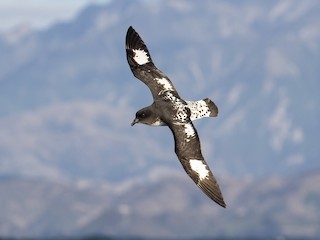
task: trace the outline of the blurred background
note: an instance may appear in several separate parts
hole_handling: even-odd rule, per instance
[[[120,0],[90,1],[80,0],[56,1],[40,0],[17,1],[1,0],[0,5],[0,232],[0,237],[30,238],[99,236],[157,238],[274,238],[278,239],[297,238],[316,238],[320,236],[320,150],[319,145],[320,123],[320,4],[319,0],[217,1],[195,1],[187,0],[165,1],[138,1]],[[207,97],[213,99],[219,108],[219,117],[199,120],[195,123],[201,140],[203,153],[220,184],[227,205],[226,209],[221,208],[204,195],[184,172],[174,152],[173,138],[169,129],[164,127],[130,126],[136,111],[152,103],[152,97],[147,87],[133,77],[126,60],[125,51],[125,34],[131,24],[145,41],[156,65],[171,78],[182,97],[188,100],[197,100]]]

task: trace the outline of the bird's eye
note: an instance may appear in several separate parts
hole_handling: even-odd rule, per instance
[[[143,112],[141,112],[138,114],[139,118],[144,118],[145,117],[145,113]]]

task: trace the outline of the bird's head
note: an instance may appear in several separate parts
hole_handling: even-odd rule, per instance
[[[135,125],[136,123],[140,123],[150,125],[155,122],[156,118],[153,112],[150,108],[151,107],[147,107],[140,110],[136,113],[136,117],[135,118],[131,124],[131,126]]]

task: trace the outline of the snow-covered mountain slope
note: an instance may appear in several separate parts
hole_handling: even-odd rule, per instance
[[[43,32],[30,32],[13,43],[3,37],[0,44],[1,53],[0,86],[0,150],[1,174],[41,176],[71,179],[91,178],[96,179],[118,180],[145,173],[154,167],[166,165],[181,170],[173,151],[172,135],[166,128],[128,127],[136,110],[151,103],[150,91],[133,77],[125,60],[124,37],[128,26],[133,25],[145,40],[158,67],[168,75],[184,98],[192,100],[211,97],[219,106],[219,116],[214,119],[205,119],[196,123],[201,138],[204,154],[207,160],[220,175],[228,175],[260,177],[270,175],[292,174],[319,166],[319,150],[317,142],[319,130],[319,105],[320,19],[318,1],[270,1],[266,2],[244,1],[235,3],[222,1],[186,1],[164,2],[160,1],[144,2],[115,1],[105,6],[90,6],[71,22],[60,23]]]

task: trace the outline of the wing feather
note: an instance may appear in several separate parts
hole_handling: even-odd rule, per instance
[[[161,98],[158,94],[162,91],[168,91],[175,92],[175,96],[179,96],[171,81],[168,77],[155,66],[152,60],[151,56],[147,47],[144,42],[136,31],[130,26],[127,32],[126,39],[126,48],[127,60],[131,70],[135,77],[140,80],[148,86],[153,96],[154,100]]]
[[[190,177],[205,194],[211,199],[221,206],[226,207],[219,185],[216,179],[212,173],[201,152],[201,148],[199,138],[196,130],[193,125],[191,121],[184,124],[168,124],[174,136],[175,144],[175,151],[183,167],[187,173]]]

